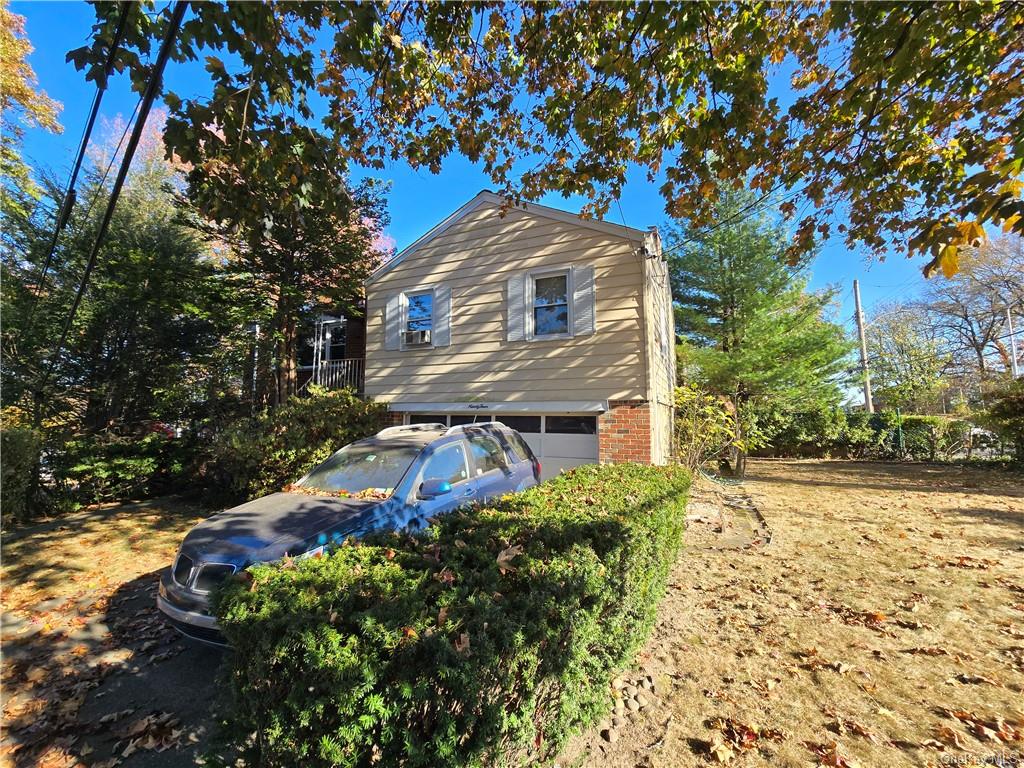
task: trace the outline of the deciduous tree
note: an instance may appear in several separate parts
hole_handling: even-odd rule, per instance
[[[534,199],[550,190],[592,197],[591,212],[602,215],[619,193],[632,163],[660,181],[668,213],[702,228],[715,225],[716,202],[724,190],[752,185],[751,210],[771,199],[795,224],[787,255],[795,261],[838,227],[851,247],[928,253],[927,271],[957,272],[959,247],[983,240],[987,222],[1024,233],[1021,175],[1024,156],[1024,8],[1018,2],[971,3],[503,3],[196,3],[177,41],[175,60],[207,55],[210,87],[193,98],[171,94],[170,148],[198,166],[205,155],[224,157],[221,135],[255,134],[289,184],[281,192],[283,206],[309,195],[304,175],[283,173],[284,166],[328,143],[335,161],[381,168],[390,158],[435,171],[455,151],[480,164],[499,189],[514,198]],[[143,58],[163,31],[166,16],[138,14],[116,60],[140,89],[148,74]],[[68,54],[92,79],[99,77],[117,12],[113,4],[98,2],[93,44]],[[325,112],[316,124],[313,95],[326,99]],[[780,99],[774,86],[788,84],[791,94]]]
[[[947,384],[943,376],[951,365],[952,359],[926,312],[918,305],[887,304],[876,309],[867,326],[867,332],[872,388],[876,394],[878,407],[888,409],[898,407],[913,413],[931,413],[942,410],[936,404]]]
[[[38,127],[54,133],[60,133],[62,129],[57,117],[61,106],[37,86],[37,78],[27,59],[33,48],[25,33],[24,17],[10,12],[8,0],[0,0],[0,179],[0,206],[20,215],[26,215],[31,202],[38,199],[41,193],[28,168],[21,158],[20,147],[25,127]]]

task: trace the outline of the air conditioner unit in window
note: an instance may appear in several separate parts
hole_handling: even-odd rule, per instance
[[[431,330],[420,330],[416,331],[405,331],[405,346],[413,346],[426,345],[431,343]]]

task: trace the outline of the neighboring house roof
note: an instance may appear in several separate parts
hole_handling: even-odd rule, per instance
[[[506,204],[506,198],[487,190],[483,190],[445,219],[376,270],[367,280],[367,284],[371,283],[401,262],[408,256],[440,235],[483,204],[491,203],[497,205]],[[534,203],[527,203],[520,207],[512,208],[547,218],[642,242],[647,233],[643,230],[594,219],[584,219],[577,214]]]

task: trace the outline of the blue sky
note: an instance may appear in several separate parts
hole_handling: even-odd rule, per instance
[[[90,108],[94,87],[64,59],[67,51],[87,44],[95,14],[85,2],[13,2],[11,10],[26,17],[26,31],[35,49],[30,58],[41,88],[64,106],[60,118],[65,130],[59,137],[36,130],[27,131],[24,150],[29,163],[68,173]],[[398,163],[374,175],[391,181],[392,187],[388,200],[391,222],[388,231],[399,249],[411,242],[481,190],[491,186],[488,178],[475,166],[460,156],[452,155],[437,175]],[[840,318],[848,322],[853,316],[852,279],[859,278],[866,312],[877,303],[915,294],[925,284],[920,272],[923,260],[894,255],[882,262],[870,262],[863,252],[849,252],[843,243],[835,239],[826,245],[812,266],[812,287],[837,286],[841,292]],[[607,219],[640,228],[665,222],[664,203],[657,191],[660,182],[649,183],[641,171],[632,172],[618,207],[612,206]],[[166,87],[184,97],[206,93],[209,83],[200,63],[177,64],[171,61],[165,74]],[[104,97],[101,115],[110,118],[131,115],[138,97],[131,92],[126,77],[115,77]],[[586,200],[549,195],[538,202],[567,210],[578,210]]]

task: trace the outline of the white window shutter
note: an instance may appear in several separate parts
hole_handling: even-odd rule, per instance
[[[596,310],[594,268],[590,266],[573,266],[572,271],[573,301],[573,334],[576,336],[594,334],[596,325]]]
[[[388,298],[385,309],[385,328],[384,349],[397,351],[401,349],[402,303],[403,294],[399,293]]]
[[[432,344],[436,347],[445,347],[450,345],[451,335],[451,287],[442,285],[434,288],[433,295],[433,317]]]
[[[508,342],[525,340],[525,295],[526,273],[517,273],[508,278],[507,285],[507,305],[508,323],[507,332]]]

